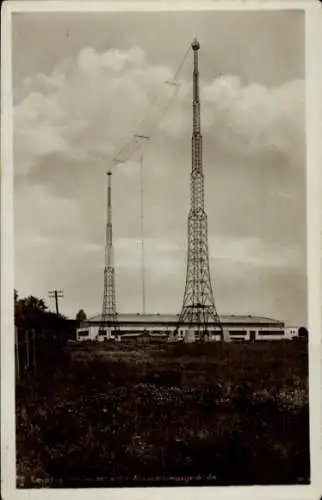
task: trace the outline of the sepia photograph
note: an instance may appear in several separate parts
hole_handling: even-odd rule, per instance
[[[12,12],[11,20],[13,211],[13,355],[14,379],[16,489],[311,485],[310,420],[311,405],[309,347],[313,337],[309,315],[308,236],[308,157],[306,83],[305,9],[159,10]]]

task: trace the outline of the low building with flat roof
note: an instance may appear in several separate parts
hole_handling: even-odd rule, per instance
[[[196,325],[180,325],[175,335],[178,324],[179,316],[175,314],[139,314],[124,313],[118,315],[116,328],[112,325],[102,323],[101,315],[94,316],[85,320],[77,331],[77,340],[107,340],[111,339],[122,342],[129,341],[195,341],[198,329]],[[292,330],[292,335],[288,335],[284,322],[276,319],[254,315],[222,315],[220,319],[224,341],[281,340],[285,338],[290,338],[294,336],[294,326]],[[208,323],[207,328],[208,340],[212,341],[221,340],[221,333],[217,324]]]

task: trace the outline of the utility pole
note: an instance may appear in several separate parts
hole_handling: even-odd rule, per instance
[[[55,300],[56,314],[59,315],[59,304],[58,299],[64,297],[64,294],[62,290],[58,290],[54,289],[56,290],[49,291],[49,296],[50,298],[54,298]]]
[[[133,136],[141,142],[140,167],[140,219],[141,241],[141,269],[142,291],[142,314],[144,315],[146,311],[146,304],[145,281],[145,260],[144,237],[144,183],[143,160],[143,155],[142,140],[145,141],[150,139],[150,136],[135,134],[137,135]]]

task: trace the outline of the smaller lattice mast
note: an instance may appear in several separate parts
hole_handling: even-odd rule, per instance
[[[103,308],[102,306],[101,326],[100,333],[107,328],[110,333],[117,328],[116,298],[115,287],[114,251],[113,247],[112,228],[112,199],[111,178],[112,174],[110,170],[107,174],[107,208],[106,231],[105,254],[104,279]]]

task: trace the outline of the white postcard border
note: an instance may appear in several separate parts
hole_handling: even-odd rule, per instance
[[[321,269],[321,226],[322,212],[321,208],[322,136],[322,66],[320,57],[322,42],[322,6],[318,0],[293,1],[295,0],[273,1],[268,0],[248,1],[201,0],[195,1],[182,0],[172,1],[121,1],[27,1],[7,1],[2,7],[1,70],[1,224],[1,414],[1,458],[2,468],[1,487],[3,499],[40,499],[69,498],[71,492],[79,498],[103,499],[107,496],[111,499],[128,498],[132,500],[150,498],[162,498],[165,494],[175,497],[182,494],[186,499],[215,497],[224,499],[245,498],[257,498],[262,494],[267,499],[318,499],[322,493],[321,471],[322,401],[321,338],[322,334],[321,313],[322,296],[321,291],[322,276]],[[13,12],[63,12],[108,11],[221,10],[282,10],[302,9],[306,11],[306,114],[307,136],[307,198],[308,310],[310,339],[309,346],[310,445],[311,449],[311,485],[288,486],[211,487],[124,488],[108,489],[104,488],[71,490],[61,489],[16,490],[14,367],[13,359],[14,351],[13,293],[14,285],[13,192],[13,140],[11,16]]]

